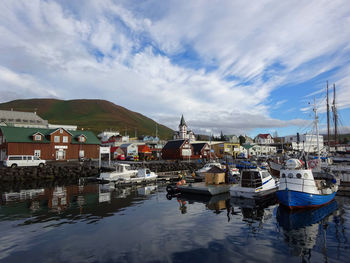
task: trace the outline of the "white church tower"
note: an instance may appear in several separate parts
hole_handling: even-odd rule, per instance
[[[180,140],[188,139],[192,142],[196,141],[195,140],[195,136],[193,132],[188,130],[188,127],[186,123],[183,115],[182,115],[179,126],[179,131],[174,133],[174,139],[182,139]]]

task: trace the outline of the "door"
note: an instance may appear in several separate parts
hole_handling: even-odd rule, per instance
[[[65,160],[66,158],[66,151],[62,149],[60,149],[56,151],[56,160]]]

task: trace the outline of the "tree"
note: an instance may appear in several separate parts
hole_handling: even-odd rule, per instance
[[[242,145],[246,142],[246,138],[244,136],[240,135],[239,137],[239,141],[240,145]]]
[[[221,130],[220,139],[221,141],[225,141],[225,136],[224,136],[222,131]]]

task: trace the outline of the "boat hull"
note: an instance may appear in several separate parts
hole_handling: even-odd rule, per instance
[[[286,190],[278,190],[276,193],[278,199],[280,203],[281,204],[289,208],[290,209],[309,208],[321,206],[326,204],[333,200],[336,194],[336,192],[327,195],[313,194],[285,189]]]

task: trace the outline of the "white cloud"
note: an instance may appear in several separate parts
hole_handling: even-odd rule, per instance
[[[256,128],[283,127],[304,125],[305,121],[299,119],[286,121],[270,118],[270,111],[285,105],[288,101],[269,97],[272,91],[285,84],[302,82],[338,67],[342,68],[333,75],[334,81],[339,83],[339,108],[350,107],[350,90],[348,86],[350,69],[348,63],[350,27],[348,27],[350,6],[346,1],[298,1],[283,2],[277,1],[259,1],[248,4],[244,1],[205,1],[149,1],[141,3],[130,1],[77,1],[49,2],[36,0],[32,1],[3,1],[0,5],[1,16],[0,21],[0,89],[2,101],[18,98],[43,97],[58,97],[63,99],[82,98],[106,99],[135,111],[142,113],[176,130],[182,112],[194,132],[212,132],[239,133]],[[195,57],[195,66],[180,62],[188,55]]]

